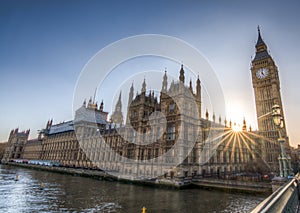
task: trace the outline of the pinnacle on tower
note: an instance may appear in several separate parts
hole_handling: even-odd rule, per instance
[[[121,97],[122,93],[121,90],[119,96],[116,106],[116,111],[119,110],[117,111],[121,111],[122,107]]]
[[[130,88],[128,100],[127,110],[126,117],[126,123],[130,123],[129,117],[130,107],[133,100],[134,93],[134,89],[133,82]]]
[[[146,86],[145,77],[142,85],[142,91],[141,89],[142,93],[144,93],[146,92]]]
[[[193,93],[192,80],[191,78],[190,80],[190,84],[189,88],[191,92],[192,93]]]
[[[162,92],[166,92],[167,90],[167,72],[165,68],[165,73],[163,77],[162,90]]]
[[[115,111],[113,113],[111,117],[111,122],[115,123],[116,124],[122,124],[123,122],[122,106],[121,97],[121,93],[122,95],[121,90],[119,96],[119,97],[115,107]]]
[[[196,94],[198,99],[200,100],[201,98],[201,84],[199,76],[199,74],[197,79],[196,86]]]
[[[247,127],[245,117],[244,117],[243,121],[243,125],[242,130],[245,131],[247,130]]]
[[[262,45],[265,44],[261,36],[260,29],[259,25],[258,27],[258,38],[256,46]]]
[[[104,104],[102,99],[99,110],[102,112],[103,112]]]
[[[258,25],[258,37],[257,42],[255,48],[256,46],[256,52],[260,52],[267,51],[267,46],[263,40],[261,36],[260,28]]]
[[[133,99],[134,91],[134,89],[133,82],[130,88],[129,96],[128,101],[128,107],[129,107]]]
[[[184,85],[185,78],[184,74],[183,63],[181,66],[179,79],[181,83],[182,82]]]

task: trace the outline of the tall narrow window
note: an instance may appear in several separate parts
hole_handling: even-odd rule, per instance
[[[174,124],[169,126],[167,128],[167,140],[175,140],[175,125]]]
[[[174,112],[175,110],[175,103],[173,102],[171,102],[169,106],[169,112]]]

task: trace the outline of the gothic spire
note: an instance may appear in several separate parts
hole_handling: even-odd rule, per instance
[[[162,92],[166,92],[167,90],[167,72],[165,68],[165,73],[163,77],[162,90]]]
[[[126,123],[130,123],[129,118],[130,107],[133,100],[134,92],[134,87],[132,82],[132,86],[131,84],[128,100],[127,110],[126,117]]]
[[[129,107],[133,99],[134,91],[134,89],[133,82],[130,88],[129,96],[128,103],[128,107]]]
[[[196,94],[199,100],[201,99],[201,85],[199,77],[199,74],[198,77],[196,84]]]
[[[103,112],[104,104],[102,99],[99,110],[102,112]]]
[[[264,44],[265,44],[261,36],[259,24],[258,27],[258,38],[256,46],[258,46]]]
[[[117,111],[121,111],[122,107],[121,96],[122,92],[120,91],[119,97],[116,105],[116,111],[119,110]]]
[[[262,38],[260,28],[258,25],[258,37],[256,45],[256,50],[259,51],[267,50],[267,47],[265,43]]]
[[[245,117],[244,117],[243,121],[243,125],[242,130],[245,131],[246,131],[247,127]]]
[[[190,80],[190,84],[189,88],[192,94],[193,94],[192,80],[191,78]]]
[[[122,106],[121,97],[121,93],[122,95],[121,90],[119,96],[119,97],[115,107],[115,110],[111,116],[111,122],[119,124],[122,124],[123,122]]]
[[[184,74],[183,63],[181,66],[179,79],[184,85],[185,78]]]
[[[256,61],[269,57],[270,57],[268,52],[267,50],[267,46],[263,40],[261,34],[261,32],[259,26],[258,27],[258,37],[257,42],[255,48],[256,48],[256,52],[255,56],[253,60],[253,62]]]
[[[146,92],[146,86],[145,77],[142,85],[142,91],[141,89],[142,93],[144,93]]]

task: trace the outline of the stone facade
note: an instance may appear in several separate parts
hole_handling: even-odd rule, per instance
[[[223,119],[219,118],[219,123],[215,123],[215,115],[210,122],[208,112],[205,119],[201,119],[201,87],[199,77],[196,82],[196,92],[193,91],[192,84],[188,87],[184,85],[184,70],[182,65],[178,82],[172,82],[168,89],[167,84],[167,77],[166,72],[163,78],[162,88],[159,101],[152,91],[147,91],[145,80],[142,85],[142,91],[134,96],[134,87],[130,88],[126,121],[124,125],[121,110],[121,95],[117,102],[112,122],[108,122],[98,109],[92,107],[93,101],[89,106],[84,105],[76,111],[74,123],[65,123],[54,125],[50,124],[46,133],[43,145],[43,155],[42,159],[58,161],[67,166],[94,167],[102,169],[123,177],[155,177],[162,174],[165,178],[178,179],[202,176],[210,176],[221,177],[245,171],[248,164],[259,156],[254,150],[259,150],[258,145],[252,146],[249,140],[256,139],[246,131],[246,124],[244,120],[243,134],[248,135],[240,145],[233,143],[233,137],[241,137],[233,132],[231,127],[221,123]],[[93,113],[96,120],[91,119],[87,112]],[[159,118],[160,114],[154,113],[162,113],[165,117]],[[56,129],[55,133],[50,129]],[[175,144],[180,144],[175,148]]]
[[[16,158],[48,160],[58,162],[63,166],[74,167],[97,168],[114,174],[119,177],[138,178],[151,178],[159,176],[166,179],[179,180],[210,176],[222,178],[235,174],[246,172],[259,172],[263,174],[272,171],[276,171],[278,167],[278,158],[279,147],[277,142],[278,134],[269,113],[274,103],[277,102],[282,107],[277,66],[267,52],[267,48],[259,33],[259,37],[256,47],[256,55],[252,62],[252,77],[256,103],[259,132],[247,131],[246,121],[243,122],[242,131],[238,132],[234,131],[232,122],[228,122],[220,117],[217,123],[215,114],[210,117],[207,111],[202,119],[201,90],[201,83],[199,77],[195,80],[195,90],[191,79],[187,87],[185,80],[185,72],[183,64],[180,68],[178,81],[168,82],[168,77],[166,71],[162,77],[162,86],[159,96],[154,94],[154,91],[147,90],[146,78],[142,84],[142,90],[134,95],[134,85],[130,89],[126,115],[124,119],[122,109],[122,97],[120,93],[114,112],[112,112],[110,121],[108,121],[108,112],[103,111],[104,105],[102,100],[100,107],[95,103],[95,98],[86,102],[76,111],[74,120],[57,124],[52,124],[52,120],[47,122],[46,127],[40,131],[38,139],[28,140],[28,132],[19,133],[17,129],[11,132],[5,154],[3,159],[7,161]]]
[[[86,101],[76,112],[74,120],[57,124],[52,124],[52,120],[47,122],[46,127],[41,130],[37,139],[24,141],[25,147],[22,157],[29,160],[33,159],[48,160],[58,162],[63,166],[74,167],[96,168],[108,171],[122,177],[132,177],[136,178],[161,176],[175,180],[203,176],[224,177],[228,175],[244,172],[250,162],[257,157],[254,150],[259,149],[258,145],[251,147],[251,138],[257,140],[246,131],[246,124],[244,120],[243,134],[249,135],[240,139],[243,143],[234,143],[234,138],[242,137],[241,133],[237,134],[232,131],[232,122],[227,127],[227,120],[223,124],[220,116],[217,124],[214,114],[211,121],[206,111],[205,119],[201,118],[201,83],[199,77],[196,81],[195,92],[193,89],[191,80],[189,86],[185,85],[183,65],[180,70],[179,81],[171,83],[168,88],[167,72],[163,76],[162,87],[159,98],[155,96],[153,91],[147,91],[145,79],[142,85],[142,90],[134,96],[134,86],[130,87],[126,118],[127,122],[123,123],[122,105],[121,94],[118,100],[110,122],[107,118],[108,113],[103,111],[103,101],[99,108],[91,98],[87,105]]]
[[[29,136],[30,130],[19,132],[19,131],[18,127],[17,129],[11,131],[9,137],[6,147],[4,155],[2,159],[5,162],[9,161],[11,159],[18,159],[23,158],[23,155],[24,147],[27,141]]]
[[[8,142],[1,142],[0,145],[0,158],[1,160],[4,156],[5,151],[7,143]]]
[[[42,140],[39,138],[36,139],[28,140],[25,145],[24,148],[23,155],[23,159],[26,159],[37,160],[41,159],[42,151]]]
[[[267,46],[261,36],[259,28],[258,30],[258,38],[256,46],[256,52],[255,56],[252,61],[251,70],[253,86],[254,90],[259,134],[266,138],[263,149],[266,154],[265,157],[265,161],[269,163],[273,171],[278,171],[279,169],[278,157],[281,152],[280,146],[277,140],[279,137],[278,131],[273,121],[272,114],[271,114],[273,105],[277,104],[280,106],[283,119],[283,135],[286,139],[285,149],[290,156],[290,150],[289,141],[287,136],[284,115],[282,102],[280,90],[280,82],[279,78],[278,69],[273,59],[269,54]]]

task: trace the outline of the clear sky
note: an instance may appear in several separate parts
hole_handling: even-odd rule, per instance
[[[60,121],[72,119],[72,105],[74,88],[81,71],[90,58],[107,45],[113,42],[126,37],[141,34],[161,34],[177,37],[187,42],[198,49],[207,59],[215,70],[224,92],[227,112],[225,116],[240,124],[244,116],[250,125],[256,128],[256,121],[253,92],[250,73],[250,63],[255,51],[255,45],[257,38],[257,25],[261,26],[262,37],[268,46],[271,54],[279,68],[281,83],[281,88],[288,133],[293,147],[300,142],[300,136],[297,130],[300,117],[300,62],[299,58],[300,52],[300,4],[296,1],[194,1],[190,0],[184,1],[140,1],[69,1],[65,0],[21,1],[10,0],[6,1],[0,0],[0,98],[0,141],[6,141],[11,129],[18,127],[22,129],[31,129],[31,137],[35,137],[37,130],[44,127],[48,119],[53,118],[55,123]],[[96,99],[104,99],[106,111],[111,111],[111,101],[108,95]],[[162,74],[166,65],[161,63]],[[107,91],[114,88],[107,87]]]

